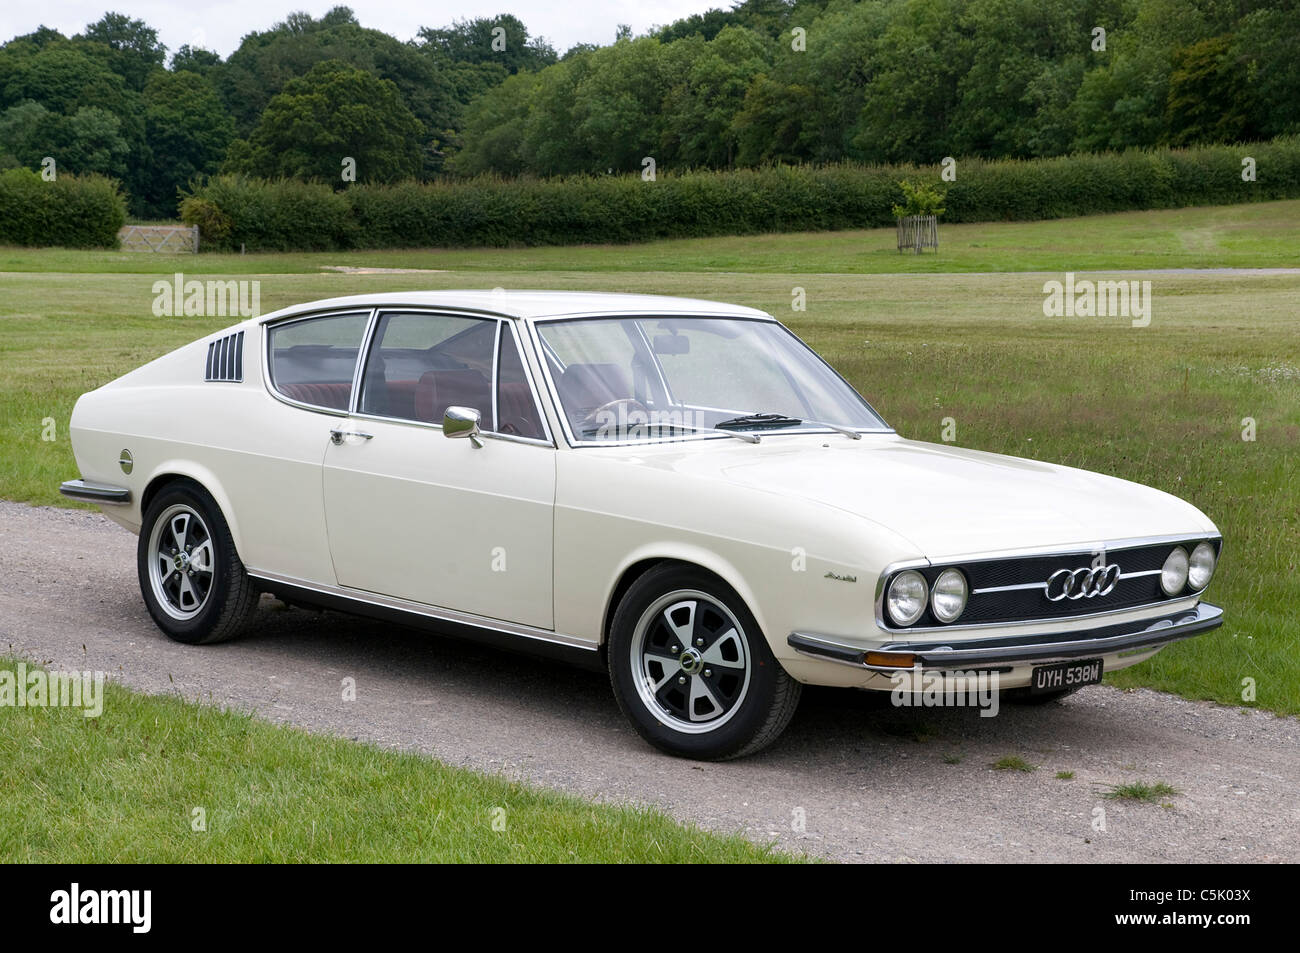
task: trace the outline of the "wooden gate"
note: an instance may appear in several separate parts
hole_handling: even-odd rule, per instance
[[[122,228],[118,233],[121,249],[127,251],[197,253],[199,249],[199,226],[159,226],[129,225]]]

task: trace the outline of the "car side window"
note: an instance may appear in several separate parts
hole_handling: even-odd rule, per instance
[[[369,315],[365,311],[296,320],[273,326],[269,330],[269,367],[272,386],[280,394],[297,402],[331,410],[345,411],[349,408],[354,374]]]
[[[380,315],[363,373],[359,406],[360,413],[440,425],[448,406],[464,406],[480,411],[484,431],[493,427],[492,378],[498,320],[419,312],[388,312]]]
[[[514,335],[503,321],[500,330],[497,389],[497,418],[495,430],[502,434],[543,440],[545,436],[534,393],[526,375],[520,351]]]

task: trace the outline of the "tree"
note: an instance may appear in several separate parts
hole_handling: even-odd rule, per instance
[[[1210,142],[1233,142],[1251,138],[1256,132],[1250,125],[1251,104],[1248,91],[1240,90],[1247,71],[1233,57],[1234,39],[1230,34],[1198,42],[1177,51],[1174,56],[1174,68],[1170,76],[1166,115],[1167,141],[1176,145]]]
[[[144,92],[147,137],[153,156],[153,169],[142,198],[152,216],[171,217],[175,215],[179,189],[197,175],[216,173],[234,134],[234,124],[211,83],[199,74],[183,70],[178,72],[160,72],[154,75]]]
[[[180,47],[173,55],[170,64],[171,71],[187,71],[205,75],[220,67],[222,61],[220,56],[215,52],[186,44]]]
[[[866,89],[853,144],[856,153],[869,161],[935,162],[950,152],[949,130],[958,99],[959,84],[970,64],[969,42],[959,26],[962,10],[961,0],[912,0],[899,6],[878,43],[872,78]]]
[[[590,58],[590,68],[574,90],[573,117],[577,124],[577,135],[584,158],[578,171],[602,172],[610,168],[622,171],[640,170],[643,157],[656,156],[658,146],[663,142],[663,102],[669,89],[689,67],[689,50],[694,47],[685,43],[663,44],[649,36],[632,40],[625,40],[596,51]],[[661,164],[666,157],[658,155]]]
[[[537,70],[558,61],[557,53],[543,37],[533,38],[522,21],[508,13],[491,18],[483,17],[456,21],[450,26],[442,28],[421,28],[417,34],[422,42],[421,51],[443,64],[469,63],[473,64],[488,63],[500,64],[510,76],[524,70]]]
[[[952,155],[1028,157],[1037,154],[1056,154],[1068,151],[1074,129],[1061,127],[1061,112],[1072,101],[1082,80],[1084,57],[1088,54],[1091,24],[1083,18],[1082,5],[1074,2],[1041,3],[1037,0],[972,0],[965,8],[960,24],[969,61],[958,81],[947,150]],[[1057,130],[1044,134],[1040,129],[1040,108],[1048,113],[1041,121],[1056,124]],[[1077,64],[1076,68],[1059,69],[1064,64]]]
[[[355,159],[357,181],[389,182],[416,176],[422,169],[421,138],[423,127],[403,102],[395,84],[339,61],[327,61],[314,66],[305,76],[290,81],[269,103],[247,144],[227,170],[268,177],[296,177],[340,184],[343,159]]]
[[[304,13],[294,13],[268,31],[248,34],[225,64],[213,70],[213,78],[230,114],[235,118],[237,135],[249,136],[271,99],[292,80],[306,75],[317,64],[334,59],[395,83],[407,108],[426,126],[421,138],[437,135],[457,124],[461,107],[449,77],[419,48],[376,30],[361,28],[349,7],[336,7],[317,20]]]
[[[539,74],[524,72],[507,77],[500,85],[488,90],[476,100],[466,114],[462,133],[466,146],[450,160],[451,169],[461,175],[473,175],[490,172],[506,175],[520,175],[526,168],[523,148],[532,97],[538,85]]]
[[[157,32],[141,20],[109,11],[98,21],[89,25],[76,39],[104,45],[109,50],[108,63],[113,72],[122,77],[131,89],[141,92],[153,71],[161,69],[165,60],[166,48],[158,41]]]
[[[80,174],[100,173],[120,178],[124,176],[130,147],[122,135],[118,118],[100,107],[82,107],[70,116],[49,111],[38,103],[29,101],[9,108],[0,114],[0,165],[20,165],[36,169],[47,156],[55,158],[57,170]]]
[[[689,166],[730,167],[736,159],[738,137],[732,121],[744,102],[747,91],[755,77],[769,68],[772,61],[772,42],[754,31],[736,26],[728,26],[707,42],[697,35],[675,44],[688,63],[685,73],[666,95],[662,104],[664,123],[662,146],[665,161],[675,161]]]
[[[1234,77],[1246,99],[1244,106],[1250,113],[1249,127],[1264,137],[1300,133],[1300,3],[1292,1],[1271,7],[1262,7],[1247,14],[1238,25],[1231,55],[1239,70]]]

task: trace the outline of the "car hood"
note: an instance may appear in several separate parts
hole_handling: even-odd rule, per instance
[[[1038,461],[902,439],[894,435],[866,435],[856,442],[838,435],[768,435],[758,445],[708,440],[631,454],[628,461],[789,497],[801,498],[878,523],[911,541],[920,554],[931,558],[1044,547],[1089,548],[1096,543],[1165,535],[1215,533],[1214,524],[1194,506],[1159,490],[1101,474]]]

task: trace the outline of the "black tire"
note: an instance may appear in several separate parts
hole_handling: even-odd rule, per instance
[[[632,584],[618,605],[612,623],[607,655],[611,683],[620,708],[643,739],[669,754],[701,760],[726,760],[754,753],[773,743],[793,717],[802,688],[776,660],[750,611],[729,587],[710,574],[688,567],[669,564],[650,570]],[[692,645],[677,645],[688,628]]]
[[[1077,686],[1035,694],[1032,694],[1027,687],[1006,690],[1003,694],[1005,700],[1014,704],[1030,706],[1041,705],[1060,700],[1080,690],[1083,686]]]
[[[165,486],[150,503],[144,513],[137,550],[138,578],[145,603],[156,625],[174,641],[192,645],[220,643],[240,634],[256,606],[260,594],[245,571],[236,549],[227,523],[212,497],[198,484],[188,480],[178,480]],[[179,538],[185,547],[175,546]]]

